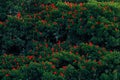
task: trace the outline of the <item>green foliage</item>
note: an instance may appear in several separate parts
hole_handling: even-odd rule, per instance
[[[3,80],[120,80],[120,22],[120,8],[118,0],[114,0],[116,2],[111,2],[112,0],[15,0],[17,1],[11,0],[7,0],[3,3],[0,3],[0,79]]]
[[[49,72],[44,72],[42,80],[56,80],[54,79],[61,80],[66,80],[60,76],[57,76]]]
[[[96,1],[103,2],[108,2],[112,1],[115,2],[119,2],[119,0],[98,0]]]

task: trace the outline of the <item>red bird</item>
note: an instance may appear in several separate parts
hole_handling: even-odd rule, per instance
[[[21,13],[19,11],[17,14],[17,18],[20,19],[21,15]]]

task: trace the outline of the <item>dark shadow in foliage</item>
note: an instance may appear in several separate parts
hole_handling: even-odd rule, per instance
[[[4,21],[8,18],[7,17],[6,13],[0,13],[0,21]]]
[[[15,55],[19,55],[21,51],[20,47],[15,45],[14,45],[10,47],[6,50],[6,53],[11,53]]]

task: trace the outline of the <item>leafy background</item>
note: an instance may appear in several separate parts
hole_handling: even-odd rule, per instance
[[[120,15],[120,11],[119,0],[44,0],[46,1],[36,0],[7,0],[3,3],[0,3],[0,61],[0,79],[3,80],[43,80],[120,80]]]

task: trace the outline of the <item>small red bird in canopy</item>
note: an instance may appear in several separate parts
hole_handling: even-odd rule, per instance
[[[21,13],[19,11],[17,14],[17,18],[20,19],[21,17]]]

